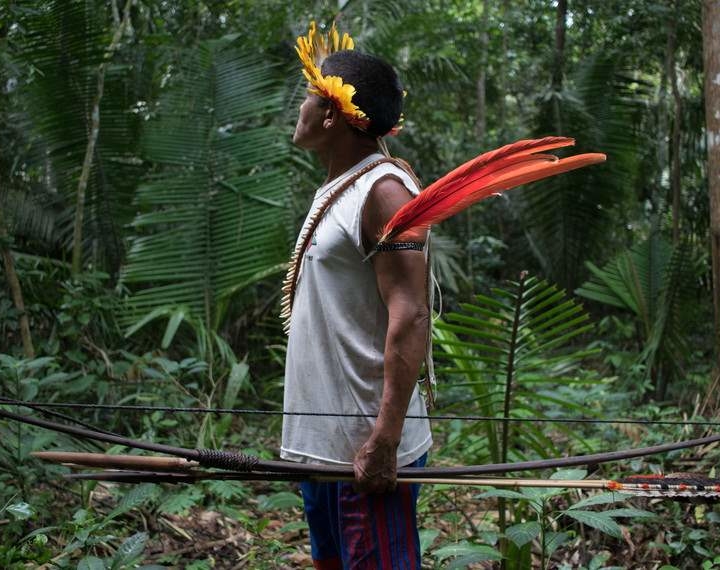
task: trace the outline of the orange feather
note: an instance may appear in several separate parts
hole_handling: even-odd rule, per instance
[[[483,154],[463,164],[424,189],[420,194],[400,208],[384,227],[378,244],[394,241],[421,241],[425,232],[429,227],[446,219],[487,197],[518,186],[589,165],[605,161],[606,155],[599,153],[587,153],[560,159],[554,155],[540,153],[543,151],[573,145],[574,139],[562,137],[547,137],[540,139],[522,140]]]

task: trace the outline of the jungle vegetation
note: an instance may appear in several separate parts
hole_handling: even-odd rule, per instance
[[[115,412],[91,404],[281,410],[285,338],[278,318],[280,281],[310,198],[324,176],[315,158],[289,142],[305,88],[292,46],[312,20],[351,32],[358,48],[392,61],[407,88],[404,129],[388,143],[393,154],[409,161],[426,184],[480,152],[517,140],[554,134],[575,137],[578,151],[606,152],[606,164],[521,188],[479,205],[435,229],[434,269],[442,292],[434,335],[439,384],[438,413],[527,421],[436,421],[432,462],[439,464],[502,462],[635,447],[699,436],[718,428],[681,422],[714,420],[720,409],[717,330],[713,299],[718,299],[717,239],[720,234],[720,145],[707,145],[720,131],[720,88],[710,80],[720,73],[720,8],[715,0],[1,0],[0,22],[0,397],[29,401],[84,404],[85,408],[54,410],[115,432],[173,445],[242,449],[270,459],[278,455],[279,415],[181,413],[158,409]],[[68,468],[41,463],[29,453],[49,449],[99,451],[96,444],[0,420],[0,568],[304,568],[311,566],[297,488],[290,484],[210,482],[189,486],[150,484],[128,486],[64,481]],[[573,491],[466,489],[425,487],[420,501],[421,535],[426,568],[720,568],[717,506]],[[538,475],[565,479],[688,471],[714,476],[719,452],[713,446],[628,462]],[[624,419],[665,423],[561,423],[536,419]],[[39,414],[26,406],[4,404],[9,410]]]

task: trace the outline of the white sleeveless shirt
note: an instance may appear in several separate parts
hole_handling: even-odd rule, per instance
[[[290,413],[314,413],[378,415],[384,379],[384,350],[388,321],[387,310],[379,295],[373,264],[363,260],[367,254],[362,241],[362,212],[373,183],[388,175],[398,177],[413,195],[419,192],[411,177],[394,165],[384,162],[362,176],[339,197],[322,218],[304,254],[294,299],[285,370],[284,411]],[[285,415],[283,420],[281,458],[295,461],[334,464],[351,464],[356,453],[372,434],[375,417],[356,417]],[[397,454],[398,466],[407,465],[422,456],[432,445],[429,420],[406,418]],[[317,190],[305,224],[327,196],[358,170],[383,156],[374,153],[336,179]],[[416,384],[406,415],[427,416],[426,406]]]

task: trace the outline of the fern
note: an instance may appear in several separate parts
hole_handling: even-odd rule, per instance
[[[572,373],[579,362],[594,351],[566,348],[569,342],[592,329],[588,314],[561,290],[554,286],[523,273],[518,281],[511,283],[509,289],[493,289],[493,296],[475,295],[473,303],[461,304],[462,312],[450,313],[435,328],[435,343],[444,354],[437,356],[450,364],[437,370],[460,379],[473,390],[475,411],[479,414],[499,418],[518,418],[532,416],[549,417],[550,413],[589,413],[587,408],[553,395],[557,386],[580,382]],[[522,430],[514,430],[512,422],[480,422],[480,428],[487,439],[489,459],[495,462],[506,462],[511,454],[515,458],[525,457],[529,453],[544,456],[556,453],[555,445],[536,427],[525,423]],[[567,436],[579,440],[579,434],[568,429]]]

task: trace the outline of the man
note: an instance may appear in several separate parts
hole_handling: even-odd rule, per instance
[[[298,40],[310,93],[301,105],[293,142],[316,153],[327,172],[326,182],[316,193],[296,249],[296,257],[287,282],[286,316],[290,322],[285,384],[284,418],[281,457],[289,460],[313,463],[354,465],[355,483],[305,483],[301,486],[310,533],[315,568],[421,568],[416,518],[417,485],[396,485],[397,466],[422,466],[432,442],[427,419],[405,419],[405,415],[426,416],[426,409],[417,387],[417,378],[427,350],[429,317],[426,256],[421,244],[406,244],[376,253],[369,259],[386,221],[419,190],[413,176],[379,154],[379,139],[394,128],[401,116],[403,90],[392,67],[377,58],[346,49],[329,55],[319,67],[312,59],[318,46],[313,25],[307,39]],[[348,47],[347,35],[340,43],[333,26],[326,44]],[[337,416],[301,415],[308,412],[331,413]]]

